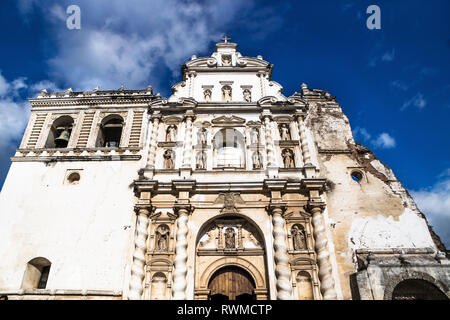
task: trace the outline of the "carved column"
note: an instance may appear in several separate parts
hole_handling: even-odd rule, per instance
[[[304,123],[304,119],[305,115],[303,114],[298,114],[296,115],[297,119],[297,122],[299,133],[301,148],[304,166],[312,166],[310,153],[307,136],[306,132],[306,128]]]
[[[268,167],[272,167],[276,166],[276,162],[274,152],[275,149],[272,137],[272,124],[270,115],[264,114],[263,114],[262,118],[264,122],[265,134],[266,147],[267,155],[267,165]]]
[[[320,290],[324,300],[333,300],[337,299],[334,280],[332,274],[332,268],[330,260],[330,253],[328,249],[328,243],[325,231],[325,226],[322,214],[324,207],[323,202],[318,204],[310,204],[308,209],[312,215],[312,222],[314,230],[313,233],[315,241],[315,249],[317,256],[319,270]]]
[[[150,209],[149,207],[136,207],[135,209],[137,212],[137,222],[135,238],[135,249],[133,255],[133,260],[131,270],[131,277],[129,287],[128,300],[139,300],[142,298],[143,288],[143,281],[145,277],[145,256],[147,248],[146,244],[148,236],[148,229]]]
[[[182,167],[185,168],[191,168],[192,164],[192,123],[195,117],[192,111],[191,111],[186,112],[185,121],[185,143],[183,152],[183,156]]]
[[[161,116],[158,114],[152,116],[153,123],[152,128],[149,145],[150,145],[148,153],[146,168],[154,168],[155,166],[155,161],[157,144],[157,140],[158,130],[160,118]]]
[[[188,243],[187,240],[188,230],[187,226],[189,214],[191,210],[190,205],[179,204],[175,204],[174,207],[177,213],[177,228],[176,237],[175,256],[174,261],[173,282],[172,291],[173,299],[178,300],[186,300],[186,291],[187,283],[186,279],[187,271],[187,257],[188,259],[187,250]]]
[[[282,214],[284,209],[283,205],[271,205],[269,208],[272,214],[274,245],[274,252],[275,268],[277,295],[277,300],[290,300],[292,292],[292,284],[290,280],[291,272],[287,250],[287,235],[285,229],[285,220]]]

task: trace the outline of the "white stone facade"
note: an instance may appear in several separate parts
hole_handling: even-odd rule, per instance
[[[44,91],[31,101],[32,113],[21,144],[14,157],[0,197],[0,295],[13,299],[215,299],[227,297],[234,299],[379,299],[416,298],[424,292],[408,292],[410,281],[425,281],[433,287],[427,297],[449,297],[450,270],[444,247],[390,168],[381,163],[368,149],[354,142],[348,121],[336,99],[326,92],[302,85],[301,92],[288,97],[283,95],[281,85],[271,80],[272,65],[261,58],[244,57],[237,50],[237,45],[224,40],[209,58],[194,57],[182,67],[183,80],[172,88],[173,94],[167,99],[154,94],[150,86],[144,90],[127,90],[48,93]],[[241,281],[239,287],[226,286],[228,277]]]

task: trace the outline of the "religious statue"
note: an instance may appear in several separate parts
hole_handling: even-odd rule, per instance
[[[207,142],[207,132],[206,128],[200,128],[197,132],[197,143],[203,146],[205,146]]]
[[[196,160],[196,168],[199,169],[206,169],[206,153],[203,151],[201,151],[197,153]]]
[[[229,249],[233,249],[236,248],[235,237],[235,232],[233,228],[229,227],[225,230],[225,248]]]
[[[290,140],[290,135],[288,125],[284,123],[280,127],[280,132],[281,140]]]
[[[260,169],[262,166],[260,153],[257,151],[253,153],[252,157],[253,165],[253,169]]]
[[[288,149],[284,149],[282,152],[283,161],[284,165],[284,168],[292,168],[294,167],[294,163],[293,154],[292,150]]]
[[[293,237],[293,244],[294,250],[302,250],[306,249],[305,236],[304,232],[303,227],[298,225],[294,225],[292,228],[291,232]]]
[[[232,98],[232,90],[230,86],[227,85],[222,88],[223,96],[223,100],[226,102],[230,102]]]
[[[222,62],[223,66],[231,66],[232,62],[232,60],[231,55],[222,55]]]
[[[243,96],[245,101],[247,102],[251,102],[251,93],[249,89],[245,89],[243,92]]]
[[[166,141],[169,142],[175,142],[176,140],[176,134],[177,130],[175,125],[171,125],[167,128],[166,135]]]
[[[173,169],[174,167],[173,154],[172,150],[169,149],[165,151],[163,156],[164,158],[164,168],[167,169]]]
[[[254,144],[258,144],[259,140],[259,132],[257,128],[253,128],[251,131],[251,143]]]
[[[212,93],[210,89],[205,89],[204,92],[204,98],[206,102],[210,102],[211,100]]]
[[[156,231],[156,247],[155,245],[156,250],[163,251],[168,251],[169,233],[170,231],[167,225],[160,225]]]

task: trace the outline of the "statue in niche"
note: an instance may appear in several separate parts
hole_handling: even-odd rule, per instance
[[[257,151],[253,153],[252,158],[253,165],[253,169],[261,169],[262,167],[262,163],[260,153]]]
[[[169,125],[166,132],[166,141],[169,142],[175,142],[176,140],[177,129],[175,125]]]
[[[244,100],[247,102],[251,102],[251,93],[249,89],[244,89],[243,94]]]
[[[283,162],[284,164],[284,168],[293,168],[295,167],[294,163],[293,154],[292,150],[288,149],[284,149],[282,152]]]
[[[254,144],[258,144],[259,140],[259,130],[257,128],[253,128],[251,131],[251,143]]]
[[[223,101],[228,102],[230,102],[232,98],[232,90],[230,86],[227,85],[222,88],[223,97]]]
[[[211,100],[212,93],[210,89],[205,89],[204,92],[204,98],[206,102],[210,102]]]
[[[230,227],[228,227],[225,231],[225,248],[229,249],[233,249],[236,248],[235,233],[234,229]]]
[[[163,251],[168,251],[169,234],[170,230],[167,225],[161,225],[157,228],[156,233],[156,247],[155,245],[156,250]]]
[[[280,132],[281,140],[289,140],[291,139],[289,129],[287,124],[285,123],[283,123],[280,127]]]
[[[196,158],[196,168],[199,169],[206,169],[206,153],[203,151],[201,151],[197,153]]]
[[[163,156],[164,158],[164,168],[167,169],[173,169],[174,167],[173,154],[172,150],[169,149],[165,151]]]
[[[292,228],[291,233],[293,237],[293,244],[294,250],[302,250],[306,249],[306,244],[304,231],[303,227],[298,225],[294,225]]]
[[[222,62],[223,66],[231,66],[232,64],[232,60],[231,55],[222,55]]]
[[[197,143],[203,146],[205,146],[207,142],[207,132],[206,128],[199,128],[199,130],[197,132]]]

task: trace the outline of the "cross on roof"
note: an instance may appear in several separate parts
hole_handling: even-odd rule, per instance
[[[225,34],[223,38],[220,39],[224,41],[224,43],[227,43],[229,39],[230,41],[231,39],[232,38],[228,38]]]

